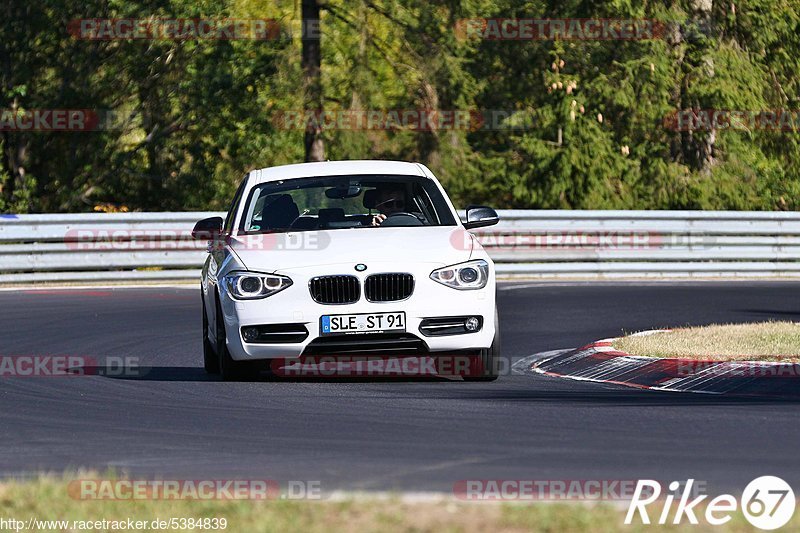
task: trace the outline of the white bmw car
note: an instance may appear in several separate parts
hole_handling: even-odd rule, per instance
[[[499,361],[499,334],[496,308],[494,263],[468,230],[498,223],[497,213],[489,207],[469,207],[463,224],[441,185],[428,168],[416,163],[385,161],[342,161],[288,165],[252,171],[241,182],[225,220],[218,217],[200,220],[193,229],[194,238],[209,240],[209,254],[202,271],[204,369],[228,380],[247,378],[265,360],[324,355],[440,356],[466,353],[480,361],[480,372],[470,374],[471,379],[490,380],[497,378]]]

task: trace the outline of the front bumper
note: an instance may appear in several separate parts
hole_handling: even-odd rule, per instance
[[[445,286],[430,279],[429,275],[436,265],[425,265],[411,271],[415,278],[414,294],[406,300],[394,302],[369,302],[363,296],[357,303],[336,305],[313,302],[308,289],[308,281],[319,273],[319,269],[299,269],[286,274],[294,281],[292,286],[266,299],[243,301],[233,299],[220,285],[222,308],[229,352],[234,360],[246,360],[296,358],[304,354],[309,345],[320,338],[320,324],[322,315],[399,312],[406,313],[406,333],[418,337],[427,351],[444,353],[489,348],[495,337],[495,287],[493,266],[489,282],[483,289],[462,291]],[[290,324],[304,324],[309,334],[302,342],[270,344],[245,342],[240,331],[243,327],[261,325]],[[420,323],[425,319],[454,316],[482,316],[482,328],[476,332],[451,335],[427,336],[420,331]],[[384,265],[371,265],[371,272],[355,273],[341,269],[330,269],[331,273],[344,273],[356,275],[362,284],[369,273],[399,271],[398,266]]]

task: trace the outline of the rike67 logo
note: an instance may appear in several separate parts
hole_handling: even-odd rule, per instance
[[[715,497],[701,506],[708,496],[693,494],[694,479],[690,479],[684,484],[674,480],[668,487],[669,491],[663,499],[663,506],[659,514],[657,504],[648,510],[649,505],[658,502],[662,495],[662,485],[656,480],[639,480],[630,503],[624,523],[630,525],[637,514],[643,524],[651,524],[651,516],[647,511],[654,512],[653,519],[657,524],[664,525],[670,522],[675,525],[682,524],[684,519],[694,525],[699,524],[698,515],[711,525],[722,525],[730,521],[734,513],[740,508],[745,517],[754,527],[764,530],[774,530],[784,526],[790,521],[794,513],[796,502],[793,490],[783,479],[773,476],[762,476],[750,482],[743,491],[740,503],[733,495],[723,494]]]

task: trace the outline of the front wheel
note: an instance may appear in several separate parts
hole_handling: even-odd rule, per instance
[[[202,307],[203,343],[203,352],[204,368],[207,373],[212,374],[219,374],[219,363],[217,355],[212,344],[208,338],[209,326],[207,312],[205,306],[204,298],[201,298]]]
[[[490,348],[480,350],[481,370],[481,374],[477,376],[473,376],[465,379],[465,381],[495,381],[499,377],[499,373],[501,346],[501,336],[499,326],[499,319],[496,310],[494,319],[495,329],[495,335]]]
[[[224,319],[219,301],[217,301],[216,308],[216,352],[218,363],[219,372],[224,381],[243,381],[250,377],[251,365],[246,362],[240,362],[233,360],[227,348],[226,333],[224,323]]]

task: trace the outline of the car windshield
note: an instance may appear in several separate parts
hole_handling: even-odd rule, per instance
[[[444,197],[434,182],[428,178],[416,176],[378,175],[355,175],[349,176],[314,177],[268,182],[257,186],[250,192],[238,231],[249,234],[253,233],[365,228],[432,226],[455,226],[456,221]],[[374,226],[375,215],[382,215],[380,224]]]

